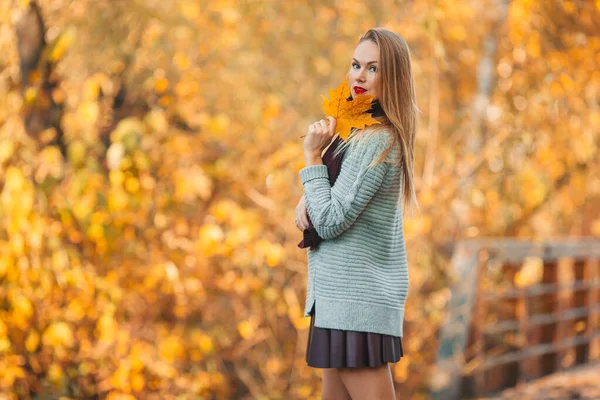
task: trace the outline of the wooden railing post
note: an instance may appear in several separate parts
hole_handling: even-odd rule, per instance
[[[600,359],[600,337],[593,335],[595,330],[600,330],[600,312],[598,308],[600,307],[600,260],[596,259],[587,259],[585,265],[585,270],[584,275],[587,282],[592,282],[588,293],[587,302],[587,306],[590,311],[587,317],[586,331],[586,335],[590,340],[588,350],[588,360],[591,361]]]
[[[574,282],[574,275],[573,271],[574,265],[573,259],[569,258],[561,258],[558,263],[558,272],[557,281],[559,285],[559,289],[557,293],[558,306],[557,313],[559,317],[572,308],[572,302],[573,290],[570,288],[565,288],[563,285]],[[572,328],[572,320],[559,319],[557,327],[557,331],[554,340],[554,344],[558,346],[558,344],[569,338]],[[574,358],[574,350],[570,347],[566,349],[557,351],[558,356],[556,361],[555,370],[559,371],[572,365]]]

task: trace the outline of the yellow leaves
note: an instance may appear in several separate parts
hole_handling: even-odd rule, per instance
[[[96,196],[91,195],[87,195],[79,198],[78,197],[78,201],[74,203],[72,211],[76,218],[80,221],[85,220],[90,214],[94,207],[96,203]],[[70,217],[65,216],[65,223]]]
[[[158,105],[164,108],[166,108],[173,103],[175,99],[174,96],[166,94],[167,95],[160,96],[158,103]]]
[[[135,177],[129,176],[125,182],[125,188],[128,192],[133,194],[137,193],[140,189],[140,183]]]
[[[573,129],[574,134],[571,135],[572,145],[574,156],[577,160],[579,162],[583,163],[592,161],[598,150],[594,142],[594,136],[593,129],[586,130],[584,129]]]
[[[413,238],[425,235],[430,233],[432,228],[433,223],[432,216],[423,214],[422,216],[415,216],[411,218],[406,219],[403,224],[405,237],[407,239]]]
[[[145,384],[145,380],[143,375],[138,373],[135,373],[131,378],[131,387],[134,391],[138,392],[142,390],[144,388]]]
[[[114,187],[109,190],[108,196],[108,206],[109,210],[119,212],[117,211],[122,211],[126,209],[128,205],[128,195],[123,189]]]
[[[9,351],[11,347],[11,343],[9,338],[8,337],[8,327],[6,324],[3,320],[5,318],[1,319],[0,320],[0,354],[4,353]]]
[[[234,6],[230,7],[225,6],[220,8],[219,11],[221,13],[221,17],[225,26],[229,28],[235,28],[241,16],[240,12]]]
[[[136,397],[130,394],[117,392],[118,391],[112,391],[107,395],[107,400],[137,400]]]
[[[74,299],[69,303],[67,311],[66,316],[69,320],[76,322],[81,320],[86,315],[86,311],[83,304],[81,300],[77,299]]]
[[[197,81],[190,79],[183,79],[177,83],[175,87],[175,94],[181,98],[189,98],[195,95],[200,91],[200,87]]]
[[[158,352],[160,357],[165,361],[172,362],[180,360],[184,357],[185,351],[180,338],[175,335],[170,335],[170,336],[160,341],[158,345]]]
[[[522,265],[520,270],[515,274],[514,281],[515,286],[521,288],[531,286],[536,284],[540,282],[542,278],[544,265],[542,259],[538,257],[527,257]]]
[[[582,333],[586,330],[587,324],[585,320],[581,320],[577,322],[576,322],[574,326],[573,327],[573,331],[577,333]]]
[[[241,336],[245,339],[249,339],[254,333],[256,329],[255,325],[252,321],[248,320],[246,320],[238,323],[238,331]]]
[[[317,72],[322,75],[325,76],[329,75],[331,72],[331,65],[328,59],[322,56],[318,56],[314,59],[313,64]]]
[[[21,293],[15,291],[11,291],[9,295],[10,302],[12,307],[11,318],[12,323],[21,329],[25,331],[28,327],[30,318],[33,314],[33,306],[31,302],[27,296]]]
[[[81,166],[85,160],[86,151],[86,147],[82,140],[74,140],[69,144],[68,151],[68,158],[70,162],[77,166]]]
[[[194,2],[177,2],[177,6],[183,16],[192,21],[200,17],[201,14],[200,5]]]
[[[240,212],[239,207],[234,201],[228,199],[220,200],[213,205],[210,210],[212,214],[216,218],[218,222],[223,222],[227,221],[231,218],[232,214]]]
[[[281,102],[277,96],[273,95],[269,95],[266,99],[262,113],[262,121],[267,122],[278,117],[280,113],[281,109]]]
[[[408,380],[409,372],[409,367],[411,364],[408,359],[411,355],[407,354],[403,356],[403,362],[399,362],[394,364],[394,380],[400,383],[404,383]]]
[[[0,320],[0,338],[6,337],[6,336],[8,332],[8,328],[5,322],[1,319]]]
[[[113,343],[116,337],[117,329],[117,324],[114,318],[114,313],[109,310],[109,311],[103,313],[96,325],[97,336],[100,341],[108,344]]]
[[[303,330],[307,329],[310,325],[310,318],[304,317],[303,314],[303,309],[293,288],[287,287],[283,289],[283,295],[285,299],[287,306],[287,313],[290,320],[294,326],[298,330]]]
[[[21,361],[22,357],[16,356],[10,356],[3,359],[5,360],[0,359],[0,384],[5,387],[11,387],[15,382],[19,378],[24,378],[26,377],[24,369],[17,365],[24,363]],[[0,397],[2,400],[10,398],[8,397]],[[0,342],[0,350],[1,348],[1,340]]]
[[[93,125],[97,122],[100,112],[98,104],[94,101],[87,101],[80,104],[77,108],[77,115],[82,125],[86,126]]]
[[[74,339],[73,334],[69,325],[65,322],[54,322],[45,330],[42,336],[42,341],[44,345],[56,348],[64,347],[65,348],[71,348],[74,344]]]
[[[538,149],[535,154],[535,161],[540,164],[540,167],[547,172],[552,179],[555,180],[559,179],[565,172],[565,167],[559,158],[556,157],[557,152],[556,150],[546,146],[543,146]]]
[[[4,337],[0,338],[0,354],[5,353],[10,351],[11,345],[10,339],[7,337]]]
[[[149,128],[156,132],[165,132],[168,128],[168,122],[167,117],[164,111],[159,109],[156,109],[149,112],[145,118],[145,121]]]
[[[13,154],[15,150],[15,142],[12,140],[8,140],[4,139],[0,141],[0,164],[2,164],[6,162]]]
[[[30,105],[34,104],[38,97],[39,91],[36,87],[30,86],[25,90],[24,101],[25,105]]]
[[[146,129],[143,122],[134,117],[130,117],[122,120],[111,134],[111,140],[113,144],[120,143],[124,146],[124,150],[132,151],[138,148],[141,138],[144,134]]]
[[[139,392],[146,386],[146,382],[143,373],[146,363],[150,362],[150,355],[153,351],[144,343],[134,343],[129,352],[128,356],[124,357],[119,360],[118,366],[111,376],[110,381],[113,388],[127,392],[134,391]]]
[[[4,257],[0,257],[0,278],[3,278],[7,273],[12,264],[12,259],[6,256],[2,256]],[[5,251],[9,247],[4,245],[1,247],[5,247]]]
[[[20,232],[15,232],[12,236],[11,238],[10,247],[14,256],[18,257],[26,255],[25,254],[25,249],[26,245],[25,240],[23,236]]]
[[[527,50],[529,55],[533,58],[537,58],[540,56],[541,52],[541,47],[539,34],[536,32],[530,32],[527,39]]]
[[[366,95],[359,95],[353,100],[349,101],[345,100],[350,96],[350,89],[345,77],[342,84],[334,90],[329,90],[330,95],[329,99],[323,97],[323,109],[326,115],[335,117],[337,120],[336,130],[342,139],[347,140],[351,132],[351,128],[364,129],[367,125],[379,124],[379,121],[375,120],[367,111],[371,109],[371,103],[374,96]]]
[[[175,192],[175,198],[181,201],[193,201],[197,199],[206,200],[209,198],[212,192],[212,182],[203,170],[197,164],[189,168],[180,169],[175,172],[175,176],[174,178],[176,191]]]
[[[214,254],[218,252],[220,247],[219,245],[223,240],[225,236],[223,230],[219,225],[213,224],[207,224],[200,227],[199,237],[196,245],[200,253],[208,256]]]
[[[169,83],[167,79],[163,77],[156,79],[154,86],[156,93],[160,94],[164,93],[167,89],[169,85]]]
[[[313,387],[305,384],[305,385],[300,386],[297,390],[297,395],[298,393],[299,398],[307,399],[311,395],[313,391]]]
[[[32,330],[28,335],[25,342],[25,346],[28,352],[32,353],[36,351],[40,343],[40,336],[38,332],[36,330]]]
[[[207,354],[211,353],[213,349],[213,343],[211,337],[205,334],[201,334],[198,342],[200,350],[204,353]]]
[[[118,187],[122,185],[125,179],[125,174],[122,170],[118,169],[114,169],[109,172],[109,180],[112,186]]]
[[[525,164],[521,168],[518,174],[518,190],[521,194],[521,199],[524,204],[525,209],[532,209],[545,199],[547,189],[541,179],[541,177],[531,165]]]
[[[111,383],[114,388],[120,389],[126,391],[130,390],[129,380],[130,376],[130,368],[131,370],[130,364],[127,359],[120,361],[118,367],[114,372],[111,377]]]
[[[36,182],[42,182],[49,176],[55,179],[61,179],[64,175],[64,161],[59,149],[55,146],[44,147],[39,156],[39,160],[40,164],[35,175]]]
[[[190,60],[185,54],[181,52],[177,52],[173,57],[173,61],[176,67],[180,70],[184,70],[189,68],[191,64]]]
[[[225,132],[229,128],[230,124],[230,120],[228,116],[224,114],[220,113],[213,117],[208,120],[207,125],[208,130],[216,134],[220,134]]]
[[[449,30],[448,34],[451,39],[455,41],[463,41],[468,37],[467,32],[464,26],[462,25],[453,25],[451,29]]]
[[[62,59],[67,49],[71,46],[74,41],[75,37],[75,33],[74,28],[70,28],[59,34],[59,35],[53,42],[50,49],[49,58],[53,62],[57,62]]]
[[[578,9],[577,5],[575,4],[571,1],[562,1],[561,4],[564,11],[568,14],[573,14],[577,13]]]
[[[600,218],[596,218],[598,219],[593,220],[590,230],[593,235],[596,236],[600,237]],[[1,275],[1,270],[0,272],[0,277]]]
[[[19,168],[11,166],[6,169],[4,186],[0,195],[0,204],[2,209],[0,213],[6,213],[12,226],[13,230],[25,223],[28,216],[32,210],[34,199],[34,188],[31,182],[23,173]]]
[[[146,343],[134,343],[132,347],[130,352],[129,359],[133,371],[138,372],[142,370],[145,366],[150,348]]]
[[[264,256],[266,262],[269,267],[275,267],[281,263],[285,256],[285,252],[282,246],[278,243],[273,243],[268,241],[264,239],[260,239],[256,245],[258,252]]]
[[[267,287],[263,292],[263,295],[267,301],[271,302],[275,302],[279,297],[279,293],[275,288],[271,287]]]

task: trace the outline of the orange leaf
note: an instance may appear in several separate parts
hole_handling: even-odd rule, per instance
[[[337,121],[336,129],[342,139],[346,141],[351,132],[351,128],[363,129],[366,125],[379,124],[380,122],[373,118],[371,114],[366,112],[371,109],[373,96],[369,95],[360,95],[348,102],[347,99],[350,95],[350,89],[345,77],[343,81],[335,90],[329,89],[330,99],[323,98],[323,109],[326,115],[335,117]]]

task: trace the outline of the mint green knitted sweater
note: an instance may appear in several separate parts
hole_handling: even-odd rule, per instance
[[[308,317],[315,306],[315,327],[378,333],[402,337],[403,329],[404,307],[408,291],[409,279],[403,228],[402,209],[400,198],[401,176],[397,165],[385,163],[369,168],[369,164],[390,145],[392,136],[388,131],[381,131],[366,137],[360,147],[349,146],[344,154],[340,172],[334,185],[330,186],[326,165],[305,166],[299,173],[304,189],[308,214],[319,236],[324,239],[316,250],[308,250],[308,282],[304,316]],[[389,161],[400,159],[400,149],[397,143],[385,159]]]

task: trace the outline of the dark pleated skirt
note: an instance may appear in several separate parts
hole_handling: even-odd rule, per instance
[[[314,306],[311,312],[311,320],[307,347],[306,360],[309,366],[317,368],[344,368],[375,367],[399,361],[403,354],[401,337],[372,333],[322,328],[314,326],[315,314]]]

